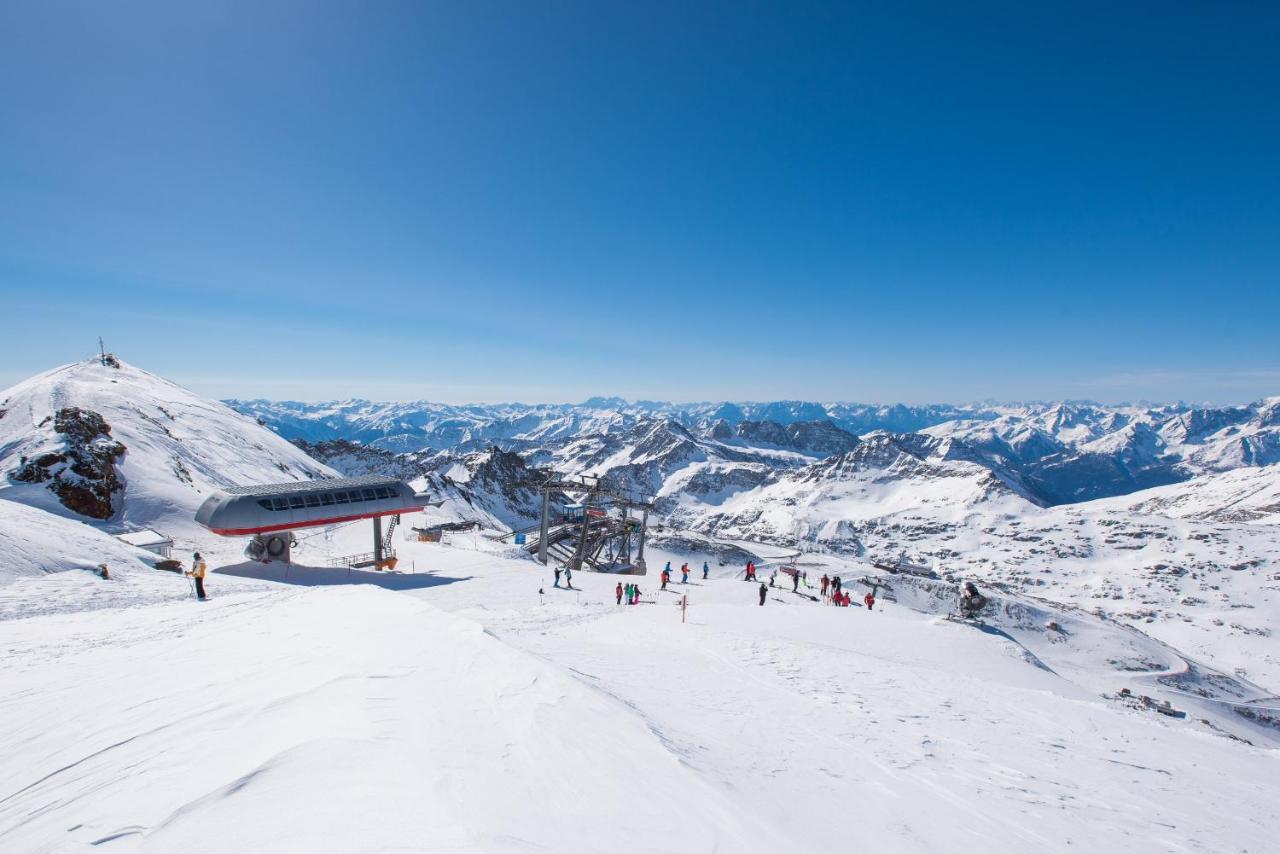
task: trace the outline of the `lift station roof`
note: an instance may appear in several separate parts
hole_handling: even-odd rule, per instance
[[[197,511],[195,520],[213,532],[225,536],[247,535],[301,528],[322,526],[375,517],[421,511],[429,496],[417,493],[405,482],[391,478],[368,476],[351,478],[306,481],[220,488],[208,496]]]

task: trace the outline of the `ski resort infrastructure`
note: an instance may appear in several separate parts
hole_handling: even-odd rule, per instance
[[[426,405],[218,403],[106,354],[53,369],[0,393],[0,746],[0,851],[591,851],[1266,852],[1280,829],[1280,600],[1280,398],[1222,410],[1045,405],[918,411],[796,404],[637,405],[604,400],[573,406],[426,411]],[[832,607],[820,592],[820,578],[839,577],[856,602],[874,589],[876,609]],[[196,602],[184,573],[197,550],[209,564],[208,602]],[[171,560],[118,538],[144,530],[173,541]],[[975,582],[985,601],[975,618],[958,619],[962,582]],[[668,563],[696,570],[661,590],[657,572]],[[618,585],[639,585],[638,604],[617,604]],[[369,537],[374,518],[402,521]],[[742,575],[751,560],[765,590]]]

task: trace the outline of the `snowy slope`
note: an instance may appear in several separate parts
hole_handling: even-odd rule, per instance
[[[285,852],[606,850],[639,839],[647,851],[777,851],[784,844],[752,811],[689,769],[623,704],[574,678],[569,672],[499,642],[474,623],[449,616],[409,597],[366,587],[284,590],[224,597],[191,613],[165,606],[96,614],[92,625],[56,616],[0,623],[6,685],[40,696],[9,706],[0,729],[7,757],[0,775],[0,847],[13,851],[82,850],[217,852],[232,850]],[[673,813],[649,792],[678,792],[698,808]]]
[[[1277,794],[1275,704],[1255,687],[1108,620],[1016,597],[997,597],[987,629],[941,621],[949,589],[892,578],[876,611],[831,608],[779,589],[759,608],[755,589],[718,567],[712,580],[661,593],[643,579],[645,605],[616,607],[611,577],[581,573],[572,592],[551,587],[549,573],[468,536],[449,544],[402,544],[419,575],[356,573],[363,587],[328,569],[219,566],[210,603],[170,602],[101,611],[91,620],[58,614],[0,621],[0,678],[9,689],[0,723],[0,848],[10,850],[226,851],[386,851],[826,852],[858,847],[876,851],[1263,851],[1272,839]],[[1171,702],[1185,717],[1167,718],[1119,696],[1121,688]],[[824,557],[812,570],[841,573],[854,585],[868,567]],[[675,603],[686,593],[691,601],[686,623]]]
[[[1017,514],[1034,505],[988,469],[974,463],[923,456],[917,448],[892,435],[882,434],[868,438],[857,449],[787,474],[762,485],[710,503],[686,492],[678,493],[678,506],[667,515],[672,525],[728,539],[754,539],[783,543],[800,543],[859,553],[859,525],[907,511],[927,513],[934,521],[961,524],[973,510],[982,509],[990,513]]]
[[[92,360],[52,371],[0,394],[0,684],[0,851],[847,851],[1264,851],[1274,843],[1280,748],[1280,532],[1276,465],[1264,466],[1279,401],[1215,410],[1053,404],[950,410],[951,423],[926,433],[842,433],[836,417],[922,429],[947,413],[937,408],[860,410],[833,404],[633,404],[601,398],[575,407],[454,407],[422,412],[350,401],[307,423],[338,431],[359,415],[386,440],[377,446],[333,443],[318,451],[337,468],[395,473],[442,497],[445,506],[409,516],[397,533],[398,573],[323,568],[331,557],[367,550],[368,525],[337,526],[300,535],[293,566],[240,563],[237,538],[210,540],[212,602],[195,604],[186,578],[150,568],[150,559],[105,533],[143,524],[198,541],[191,517],[204,492],[218,485],[333,473],[258,423],[127,365],[106,367]],[[615,577],[577,572],[568,591],[522,551],[486,535],[531,521],[530,461],[568,472],[595,472],[659,496],[649,564],[710,561],[713,577],[659,591],[651,573],[639,606],[614,605]],[[822,606],[808,586],[760,591],[712,555],[754,555],[769,574],[800,545],[808,578],[838,573],[858,596],[874,584],[877,610]],[[1099,471],[1133,484],[1172,465],[1186,481],[1099,500],[1043,507],[1036,479],[1061,470],[1060,489]],[[962,578],[976,578],[993,600],[980,627],[943,620]],[[411,526],[466,518],[484,525],[431,544],[400,538]],[[886,574],[872,566],[904,557],[940,571],[937,581]],[[48,487],[58,478],[78,507],[106,498],[107,519],[85,522]],[[426,437],[449,438],[448,450],[394,455]],[[520,446],[528,459],[479,445],[490,432]],[[106,561],[113,578],[72,570]],[[1180,717],[1153,711],[1166,700]]]
[[[107,564],[112,572],[125,572],[129,569],[147,570],[157,556],[129,546],[89,525],[0,497],[0,586],[22,576],[35,576],[72,569],[95,570],[99,564]]]
[[[1280,464],[1260,468],[1244,468],[1202,476],[1180,484],[1146,490],[1095,504],[1099,507],[1127,508],[1136,513],[1225,522],[1253,522],[1272,525],[1280,524]]]
[[[191,517],[206,494],[219,486],[335,476],[334,472],[254,421],[219,403],[206,400],[170,382],[123,362],[112,368],[92,359],[57,368],[0,392],[0,474],[0,498],[31,504],[68,517],[85,518],[63,504],[49,488],[53,481],[17,482],[12,477],[28,462],[66,453],[66,435],[56,431],[59,413],[70,408],[99,416],[110,432],[94,441],[118,443],[124,452],[109,464],[118,476],[118,488],[110,491],[110,511],[104,520],[116,531],[152,526],[172,536],[201,536]],[[63,477],[77,477],[64,469]]]

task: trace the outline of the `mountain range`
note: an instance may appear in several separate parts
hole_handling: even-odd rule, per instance
[[[427,518],[439,522],[472,521],[499,533],[529,527],[538,520],[539,485],[550,474],[597,474],[619,487],[654,496],[654,545],[742,559],[769,546],[889,566],[926,566],[946,579],[966,578],[1094,610],[1146,627],[1167,642],[1280,685],[1280,662],[1270,637],[1280,629],[1276,559],[1280,556],[1280,398],[1232,408],[1104,407],[1077,403],[955,407],[871,407],[790,402],[685,406],[600,399],[577,406],[216,403],[123,362],[94,359],[54,369],[5,391],[0,399],[0,503],[7,514],[28,513],[0,536],[12,556],[7,572],[44,572],[52,561],[31,556],[46,548],[28,540],[29,511],[7,510],[12,501],[61,518],[87,522],[75,541],[98,535],[101,554],[119,554],[109,534],[155,526],[174,540],[230,560],[242,544],[213,537],[191,522],[194,510],[213,487],[339,475],[383,474],[410,481],[440,501]]]

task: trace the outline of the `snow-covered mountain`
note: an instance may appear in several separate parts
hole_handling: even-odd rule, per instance
[[[1157,407],[1148,408],[1061,404],[1008,411],[993,419],[952,421],[923,430],[927,435],[959,439],[1006,465],[1017,467],[1043,500],[1053,505],[1113,496],[1186,480],[1201,474],[1280,463],[1280,398],[1270,398],[1250,405],[1216,408]]]
[[[796,549],[846,555],[882,565],[910,564],[933,568],[953,582],[966,577],[1007,589],[1109,614],[1227,669],[1247,673],[1267,685],[1280,684],[1280,655],[1274,642],[1280,624],[1280,466],[1232,471],[1116,498],[1044,508],[980,465],[917,455],[915,450],[883,434],[854,451],[709,502],[673,484],[666,523],[726,541],[762,541]]]
[[[1201,474],[1280,462],[1280,397],[1248,405],[1214,408],[1175,406],[1105,406],[1089,403],[907,407],[805,402],[672,404],[596,398],[580,404],[451,406],[427,403],[229,401],[233,406],[290,439],[348,440],[396,451],[477,451],[494,445],[566,471],[575,466],[604,474],[618,467],[618,480],[655,492],[676,472],[675,457],[761,462],[779,471],[853,449],[859,438],[876,432],[913,433],[955,443],[956,452],[1018,484],[1042,504],[1063,504],[1121,495],[1190,479]],[[638,464],[636,458],[657,458],[647,435],[683,431],[668,443],[688,442],[702,447],[675,452],[664,465]]]
[[[1016,514],[1033,506],[1032,498],[988,469],[971,462],[927,455],[900,436],[877,434],[850,451],[789,472],[709,506],[693,492],[676,485],[664,494],[676,501],[667,518],[670,524],[727,539],[747,539],[825,547],[843,551],[862,552],[860,533],[868,523],[908,511],[928,513],[935,523],[961,523],[974,508]]]
[[[253,420],[218,402],[206,400],[171,382],[111,357],[104,362],[96,358],[58,367],[0,392],[0,500],[15,501],[72,519],[92,521],[115,533],[151,526],[180,539],[208,536],[193,523],[194,512],[209,491],[222,486],[337,476],[335,472]]]
[[[829,422],[846,433],[858,434],[878,430],[907,432],[957,419],[997,418],[997,412],[984,407],[925,406],[917,407],[805,402],[676,404],[646,401],[632,403],[618,398],[592,398],[580,404],[485,404],[456,406],[423,401],[390,403],[357,400],[308,403],[295,401],[227,400],[229,405],[269,426],[285,438],[312,441],[346,439],[398,451],[429,449],[441,450],[470,445],[540,443],[579,436],[624,431],[647,419],[667,419],[701,434],[723,424],[732,429],[747,422],[744,432],[761,429],[751,423],[786,427],[799,422]]]
[[[890,850],[1266,850],[1279,731],[1280,465],[1263,465],[1275,416],[1266,406],[1158,417],[1092,408],[997,411],[920,431],[921,412],[886,413],[905,428],[851,431],[802,404],[701,406],[695,413],[602,399],[524,423],[513,409],[500,442],[482,438],[493,425],[476,412],[446,448],[336,439],[290,443],[256,422],[132,367],[91,362],[63,367],[4,392],[0,421],[0,681],[10,690],[0,732],[7,759],[0,771],[0,849],[114,848],[126,851],[247,849],[361,851],[434,846],[444,850],[832,851],[848,845],[850,822],[868,848]],[[335,526],[300,535],[290,567],[241,562],[233,547],[212,553],[212,601],[194,603],[189,583],[109,535],[137,523],[180,532],[207,489],[228,483],[340,474],[380,473],[413,481],[445,502],[406,523],[473,520],[485,527],[436,542],[397,541],[397,572],[328,569],[329,558],[367,548],[368,526]],[[710,577],[662,591],[641,577],[642,605],[617,605],[614,577],[582,572],[571,590],[496,533],[532,523],[547,472],[593,473],[658,497],[649,564],[709,561]],[[1109,458],[1131,476],[1175,456],[1185,479],[1128,494],[1053,506],[1044,496],[1043,472],[1069,458]],[[879,598],[875,610],[824,607],[810,588],[824,572]],[[809,582],[758,588],[720,560],[756,559],[768,573],[794,560]],[[947,621],[961,578],[975,579],[992,600],[978,626]],[[901,560],[937,570],[931,580],[888,571]],[[678,792],[695,806],[674,811],[653,792]],[[761,792],[781,798],[785,809],[759,810]],[[78,571],[107,562],[111,578]]]

